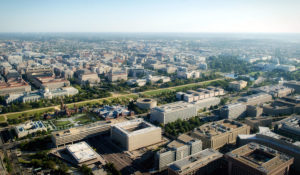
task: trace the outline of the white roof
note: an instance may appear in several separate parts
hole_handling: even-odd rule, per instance
[[[67,146],[67,149],[75,159],[78,163],[80,163],[97,158],[97,153],[85,142],[80,142],[75,144]]]

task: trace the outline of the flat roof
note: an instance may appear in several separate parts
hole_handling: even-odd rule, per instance
[[[182,172],[187,171],[191,169],[193,169],[204,166],[208,163],[218,159],[222,157],[223,155],[217,151],[209,148],[202,151],[184,158],[180,160],[174,162],[168,165],[168,167],[174,171],[178,171]]]
[[[128,135],[128,136],[135,135],[147,132],[158,129],[160,129],[160,127],[157,127],[147,122],[140,118],[136,119],[135,119],[127,121],[114,124],[113,127],[117,128],[120,131]],[[140,127],[141,126],[143,127]]]
[[[226,154],[226,156],[227,156],[240,162],[250,167],[252,167],[262,172],[268,173],[274,170],[281,165],[293,159],[293,158],[289,156],[271,148],[255,143],[249,143]]]
[[[182,101],[179,101],[177,102],[167,104],[157,107],[156,107],[152,109],[160,112],[168,112],[182,110],[188,108],[195,107],[190,103]]]
[[[94,159],[96,159],[98,155],[87,143],[83,141],[75,144],[66,146],[67,149],[73,157],[79,163],[80,163]]]
[[[228,132],[241,127],[245,125],[243,124],[233,120],[224,119],[216,122],[211,122],[203,125],[195,129],[194,132],[196,134],[202,135],[208,137],[214,136],[217,135]]]

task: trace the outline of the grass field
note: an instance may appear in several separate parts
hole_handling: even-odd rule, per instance
[[[54,109],[53,107],[51,108],[36,109],[34,110],[26,111],[18,113],[9,114],[5,115],[7,116],[7,119],[13,119],[21,117],[21,118],[24,117],[33,115],[37,113],[42,114],[46,112],[50,112],[55,110]]]
[[[5,117],[4,116],[0,116],[0,122],[4,122],[5,121]]]
[[[68,125],[72,122],[68,121],[59,121],[57,120],[53,122],[57,128],[58,127]]]
[[[92,121],[90,117],[86,115],[82,116],[78,118],[74,119],[74,121],[80,122],[77,124],[84,124],[88,123]]]
[[[159,90],[154,90],[146,92],[142,92],[141,94],[147,95],[151,96],[160,94],[164,92],[171,92],[175,90],[172,89],[157,89]]]

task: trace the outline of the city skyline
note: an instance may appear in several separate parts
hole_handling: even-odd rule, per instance
[[[298,10],[300,6],[300,2],[295,0],[279,1],[281,0],[271,0],[237,1],[233,0],[225,1],[216,0],[207,2],[194,0],[184,1],[177,0],[173,1],[168,0],[164,1],[138,1],[134,0],[126,1],[94,1],[96,0],[82,1],[42,1],[31,0],[27,1],[13,0],[12,1],[2,2],[0,9],[0,21],[2,25],[0,32],[127,32],[131,33],[140,32],[151,32],[158,33],[162,32],[181,33],[240,33],[300,33],[300,24],[298,21],[300,14]]]

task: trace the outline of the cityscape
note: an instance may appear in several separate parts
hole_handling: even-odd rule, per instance
[[[134,0],[125,1],[113,0],[112,2],[89,0],[60,1],[15,0],[0,3],[0,123],[0,174],[8,175],[154,175],[300,175],[300,38],[299,13],[300,2],[292,0],[282,1],[274,0],[274,5],[269,0],[237,2],[233,0],[208,2],[191,0],[187,1],[142,2]]]

